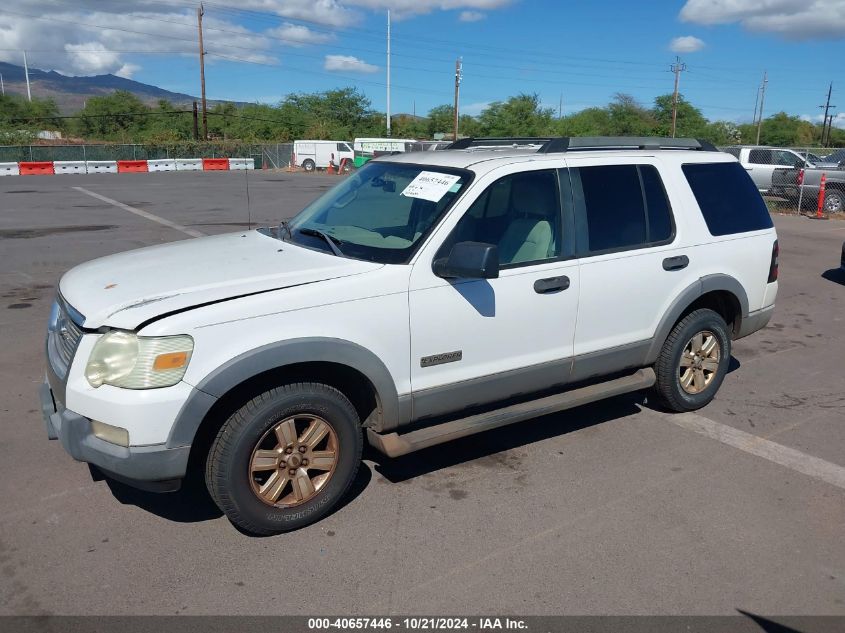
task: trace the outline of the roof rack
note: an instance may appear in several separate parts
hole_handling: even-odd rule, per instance
[[[707,141],[689,138],[674,138],[619,136],[617,137],[535,137],[464,138],[452,143],[445,149],[466,149],[474,147],[498,147],[539,145],[538,153],[553,153],[578,151],[631,149],[649,150],[670,149],[708,151],[719,151],[714,145]]]
[[[490,148],[520,146],[529,146],[544,145],[554,139],[554,137],[467,137],[453,142],[444,149],[460,149],[479,148],[483,147]]]

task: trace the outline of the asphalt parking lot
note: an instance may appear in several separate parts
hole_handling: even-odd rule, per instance
[[[776,215],[781,247],[781,285],[775,317],[766,329],[735,344],[732,370],[714,402],[694,415],[671,416],[650,408],[643,394],[624,396],[473,437],[394,460],[370,452],[346,504],[323,521],[292,534],[256,539],[237,532],[197,490],[159,496],[91,479],[87,468],[46,438],[35,393],[43,375],[43,339],[48,310],[59,275],[76,263],[131,248],[274,223],[290,216],[338,180],[333,176],[266,172],[9,177],[0,182],[0,614],[524,614],[694,614],[845,615],[845,277],[837,270],[845,223]]]

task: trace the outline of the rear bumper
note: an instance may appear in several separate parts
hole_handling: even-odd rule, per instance
[[[734,338],[739,339],[749,335],[765,327],[770,320],[774,311],[774,304],[765,308],[750,313],[742,320],[739,333]]]
[[[48,437],[59,440],[64,449],[76,460],[95,465],[107,475],[141,489],[160,491],[177,490],[187,470],[190,446],[167,448],[164,444],[125,447],[107,442],[95,436],[89,419],[65,408],[61,401],[55,397],[49,383],[45,381],[39,388],[40,403]]]

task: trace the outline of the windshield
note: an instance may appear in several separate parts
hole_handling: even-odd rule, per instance
[[[836,163],[840,162],[845,159],[845,149],[844,149],[833,152],[826,157],[825,162],[832,162]]]
[[[343,256],[383,263],[406,263],[422,240],[455,200],[471,179],[471,174],[467,171],[441,167],[385,162],[371,162],[311,204],[289,222],[290,240],[303,245],[335,253],[337,248]]]

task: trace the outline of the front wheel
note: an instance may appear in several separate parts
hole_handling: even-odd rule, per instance
[[[309,159],[306,159],[302,164],[303,169],[307,172],[312,172],[315,170],[316,166],[313,160]]]
[[[338,504],[355,478],[361,459],[363,443],[360,421],[355,410],[347,398],[334,388],[322,384],[300,383],[272,389],[252,399],[235,412],[222,426],[212,446],[207,460],[206,481],[211,496],[233,524],[250,534],[269,535],[294,530],[319,520]]]
[[[709,309],[700,309],[692,312],[675,325],[663,346],[655,366],[657,377],[655,390],[662,403],[670,410],[680,412],[696,410],[708,404],[714,397],[727,373],[730,361],[731,343],[726,323],[718,313]]]

